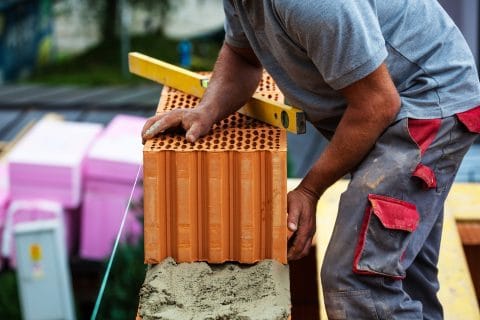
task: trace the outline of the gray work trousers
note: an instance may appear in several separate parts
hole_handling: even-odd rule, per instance
[[[444,203],[461,161],[477,136],[480,111],[478,107],[470,117],[469,126],[457,115],[442,119],[426,120],[402,119],[393,124],[384,132],[368,155],[354,171],[347,190],[341,196],[338,214],[322,268],[321,276],[328,318],[332,320],[349,319],[359,320],[386,319],[443,319],[442,307],[437,297],[438,288],[437,267],[443,220]]]

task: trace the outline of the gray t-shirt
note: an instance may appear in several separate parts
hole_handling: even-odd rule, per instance
[[[237,47],[251,47],[264,67],[274,78],[289,103],[304,110],[309,120],[319,128],[333,130],[346,107],[346,102],[339,90],[367,76],[385,62],[401,97],[402,105],[397,119],[408,117],[422,119],[446,117],[472,108],[480,104],[480,85],[473,57],[461,33],[436,0],[224,0],[226,19],[226,44]]]

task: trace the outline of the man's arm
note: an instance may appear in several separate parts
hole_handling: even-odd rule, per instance
[[[224,44],[220,52],[215,65],[214,70],[207,89],[201,101],[196,108],[176,110],[149,118],[146,123],[142,131],[143,142],[168,129],[181,126],[186,132],[186,137],[190,142],[194,142],[200,137],[206,134],[214,123],[221,120],[244,105],[253,94],[260,80],[262,73],[262,68],[260,63],[251,48],[237,48]]]
[[[342,94],[347,98],[348,106],[341,120],[331,141],[309,172],[297,188],[288,194],[288,226],[291,231],[296,231],[288,255],[289,260],[295,260],[307,255],[310,248],[312,239],[315,232],[315,214],[317,201],[326,189],[360,163],[374,145],[379,136],[395,118],[400,108],[400,98],[386,67],[383,63],[378,69],[363,79],[341,90]]]

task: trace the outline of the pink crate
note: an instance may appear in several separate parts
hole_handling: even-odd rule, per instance
[[[82,211],[82,217],[80,243],[80,256],[87,259],[100,260],[106,258],[111,252],[130,194],[138,170],[142,162],[141,130],[146,120],[145,118],[123,115],[119,115],[113,119],[95,142],[88,154],[85,165],[86,178]],[[131,211],[128,216],[123,234],[123,240],[137,241],[143,231],[142,224],[137,220],[139,212]],[[140,201],[143,191],[141,187],[137,186],[133,201]]]
[[[133,182],[139,166],[142,162],[142,156],[143,146],[141,142],[141,131],[146,120],[146,118],[122,115],[118,115],[109,124],[95,142],[89,152],[86,160],[85,169],[87,178],[105,181]]]
[[[43,200],[16,200],[11,202],[8,207],[5,219],[2,249],[2,256],[8,258],[11,267],[16,267],[16,250],[13,235],[13,230],[15,226],[19,224],[43,220],[60,219],[64,227],[66,247],[70,254],[75,246],[76,234],[76,226],[78,218],[78,210],[64,210],[60,203]]]
[[[120,227],[122,218],[126,208],[131,190],[132,185],[126,183],[95,181],[87,180],[82,211],[81,233],[80,240],[80,257],[93,260],[101,260],[108,257],[112,250],[114,242]],[[129,211],[122,235],[122,241],[134,242],[138,240],[143,232],[142,222],[138,220],[140,213],[136,210],[129,209]],[[134,193],[133,202],[138,203],[141,199],[143,192],[142,188],[137,186]]]
[[[89,148],[102,129],[101,125],[85,123],[67,122],[48,119],[44,119],[37,123],[14,148],[8,156],[11,197],[16,200],[27,199],[44,199],[58,202],[67,208],[75,208],[79,206],[81,199],[83,163]]]

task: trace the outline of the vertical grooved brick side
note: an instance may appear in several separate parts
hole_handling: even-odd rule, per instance
[[[230,195],[229,190],[229,157],[227,152],[210,152],[206,158],[205,169],[206,179],[202,179],[207,182],[202,191],[207,195],[203,198],[207,199],[207,208],[202,212],[206,212],[206,221],[200,226],[206,235],[206,255],[201,257],[202,260],[206,260],[210,262],[224,262],[226,257],[230,256],[230,203],[229,199]]]
[[[170,255],[178,262],[203,261],[218,263],[229,261],[238,261],[242,263],[252,263],[264,259],[274,259],[286,264],[287,242],[286,211],[286,131],[236,113],[213,126],[210,132],[193,144],[187,142],[182,132],[169,132],[147,142],[144,149],[145,227],[145,263],[158,263]],[[157,114],[177,108],[194,108],[199,99],[164,86],[158,108]],[[257,92],[271,99],[279,101],[284,98],[268,75],[264,75]]]
[[[175,192],[176,204],[175,213],[173,214],[176,227],[176,235],[177,249],[176,255],[180,261],[193,261],[198,259],[197,216],[198,209],[197,204],[197,192],[198,188],[197,183],[197,153],[191,152],[177,152],[175,155],[175,180],[172,185],[176,185]]]
[[[285,193],[286,187],[286,179],[282,178],[287,176],[287,168],[286,157],[277,152],[272,152],[268,154],[269,158],[266,162],[272,167],[266,171],[273,172],[270,176],[269,174],[270,182],[266,184],[271,188],[269,190],[271,202],[271,218],[268,230],[270,233],[270,248],[271,256],[281,256],[286,250],[283,240],[287,238],[287,227],[286,223],[287,215],[287,203]],[[281,211],[284,214],[273,214]]]
[[[239,182],[238,204],[237,203],[239,222],[239,237],[238,241],[239,245],[239,261],[255,261],[260,259],[260,251],[261,233],[260,222],[261,218],[260,205],[261,190],[260,181],[260,153],[254,152],[237,153],[238,164],[237,169],[238,175],[236,179]]]

